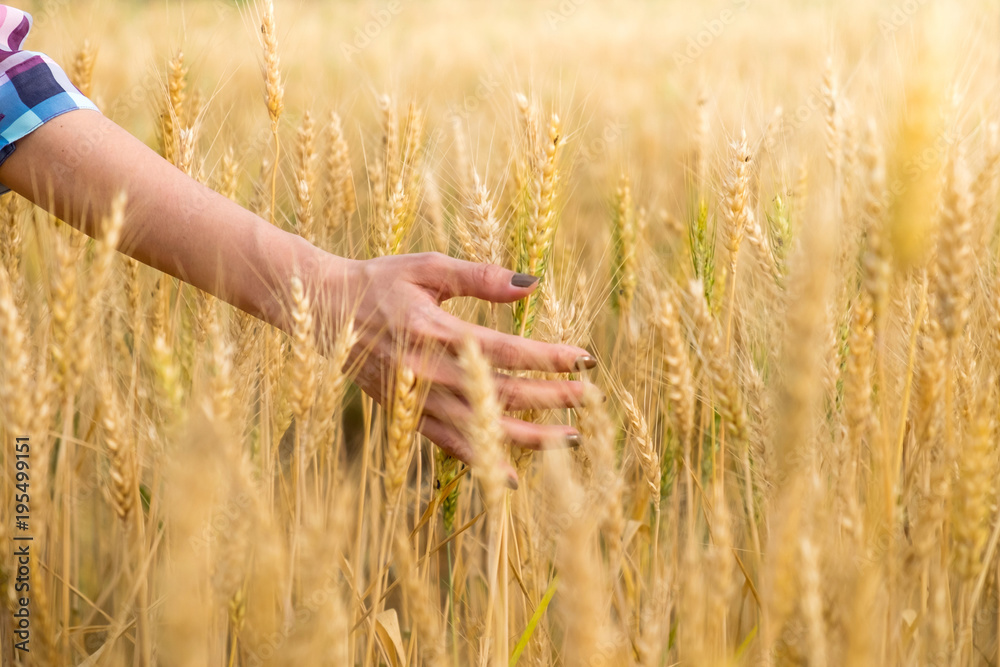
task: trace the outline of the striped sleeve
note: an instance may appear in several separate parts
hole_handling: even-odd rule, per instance
[[[0,4],[0,165],[14,152],[16,141],[24,137],[48,121],[66,112],[81,109],[97,110],[96,106],[72,85],[62,68],[44,54],[20,49],[31,28],[32,18],[28,13]]]

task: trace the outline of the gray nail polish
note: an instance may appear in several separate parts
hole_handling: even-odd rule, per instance
[[[574,367],[579,370],[589,370],[595,368],[597,365],[597,360],[591,355],[587,354],[577,358],[574,364]]]
[[[576,448],[581,445],[581,436],[578,434],[570,434],[565,437],[565,441],[569,447]]]
[[[537,283],[539,279],[538,277],[522,273],[515,273],[511,280],[511,284],[516,287],[523,288],[531,287]]]

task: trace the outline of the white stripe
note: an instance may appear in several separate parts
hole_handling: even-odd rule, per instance
[[[7,10],[7,14],[3,23],[0,27],[0,40],[6,45],[14,30],[19,27],[23,18],[27,18],[29,26],[28,32],[25,35],[25,39],[30,32],[33,25],[33,19],[31,15],[21,10],[11,7],[8,5],[4,5]],[[16,45],[19,49],[20,44]]]

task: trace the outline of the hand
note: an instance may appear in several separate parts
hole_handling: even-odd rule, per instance
[[[462,394],[463,375],[456,361],[457,352],[467,338],[472,336],[495,367],[508,370],[528,370],[567,373],[597,365],[586,350],[573,346],[548,344],[498,332],[463,321],[443,311],[441,303],[455,296],[468,296],[503,304],[527,297],[537,286],[537,280],[497,266],[464,262],[435,252],[387,257],[364,261],[332,264],[322,272],[321,285],[326,297],[351,309],[360,338],[352,353],[352,362],[358,369],[356,383],[383,406],[391,396],[391,379],[400,363],[410,367],[427,391],[419,431],[450,454],[469,464],[475,460],[474,448],[463,435],[461,424],[469,418],[470,409]],[[580,403],[585,384],[578,381],[552,381],[518,378],[498,372],[495,376],[498,397],[505,410],[569,408]],[[553,441],[575,446],[580,435],[570,426],[536,424],[505,416],[501,424],[511,443],[536,450]],[[513,285],[515,275],[527,287]]]
[[[511,302],[528,296],[536,286],[512,286],[513,272],[494,266],[471,264],[436,254],[405,255],[361,262],[325,254],[298,236],[284,232],[190,178],[99,113],[83,110],[61,115],[18,142],[18,150],[0,166],[0,182],[80,228],[92,233],[80,211],[92,211],[91,219],[100,219],[116,194],[124,190],[129,197],[121,250],[134,258],[183,280],[289,332],[287,289],[294,274],[316,281],[331,309],[328,321],[337,322],[338,304],[352,312],[361,338],[351,358],[359,369],[357,383],[381,404],[398,364],[407,363],[429,389],[419,430],[442,448],[469,464],[475,459],[474,449],[460,433],[470,411],[462,396],[462,376],[455,359],[456,350],[470,334],[497,368],[565,372],[595,363],[583,348],[545,344],[471,325],[445,313],[439,304],[452,296],[468,295],[494,302]],[[564,408],[579,403],[584,386],[579,382],[520,379],[497,374],[500,403],[508,410]],[[576,431],[566,426],[543,426],[505,417],[502,425],[511,442],[532,449],[560,439],[571,443]],[[67,147],[96,146],[83,161]]]

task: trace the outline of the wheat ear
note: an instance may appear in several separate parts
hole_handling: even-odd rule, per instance
[[[92,94],[93,76],[93,72],[96,61],[97,51],[96,47],[91,43],[89,39],[85,39],[81,47],[77,52],[72,63],[69,74],[71,81],[84,96],[90,98]]]
[[[186,97],[186,81],[187,69],[184,64],[184,57],[183,52],[179,50],[170,60],[168,64],[167,109],[165,109],[162,124],[163,143],[164,157],[177,166],[179,155],[178,145],[179,139],[179,133],[183,126],[183,121],[185,117],[184,108]]]
[[[616,204],[613,219],[613,247],[614,251],[612,306],[623,316],[630,316],[638,282],[637,275],[638,256],[637,251],[638,236],[636,211],[633,204],[630,184],[626,174],[621,174],[616,196]]]
[[[102,398],[101,426],[105,436],[105,443],[110,459],[110,491],[113,508],[119,519],[127,526],[131,512],[135,509],[138,486],[138,471],[133,442],[121,420],[124,412],[117,396],[113,380],[105,372],[100,382]]]
[[[420,416],[418,388],[415,375],[412,369],[406,366],[401,366],[397,374],[393,395],[392,409],[388,428],[386,456],[386,469],[385,486],[387,499],[391,507],[398,501],[400,492],[405,484],[414,437]]]
[[[0,357],[0,402],[8,436],[20,437],[27,434],[30,413],[29,364],[27,338],[23,329],[18,309],[15,302],[10,278],[5,268],[0,267],[0,337],[4,352]]]
[[[297,132],[295,179],[296,189],[295,188],[296,202],[295,213],[297,224],[297,233],[311,243],[315,242],[314,216],[312,201],[312,194],[315,189],[315,166],[316,158],[314,122],[310,113],[306,111]]]
[[[935,313],[946,339],[950,342],[960,335],[968,318],[969,281],[973,268],[972,263],[974,255],[971,246],[971,198],[969,188],[969,177],[961,144],[956,138],[953,142],[946,167],[937,252],[936,274]]]
[[[276,192],[277,178],[280,162],[279,122],[284,109],[284,85],[281,79],[273,0],[264,0],[264,10],[261,29],[264,51],[264,67],[266,102],[275,149],[274,161],[271,174],[270,203],[269,214],[271,223],[275,224],[276,206]]]
[[[325,168],[323,217],[325,228],[325,241],[331,244],[337,231],[345,229],[356,209],[356,203],[348,144],[344,136],[341,120],[339,115],[334,110],[330,115],[328,126],[328,136]]]

